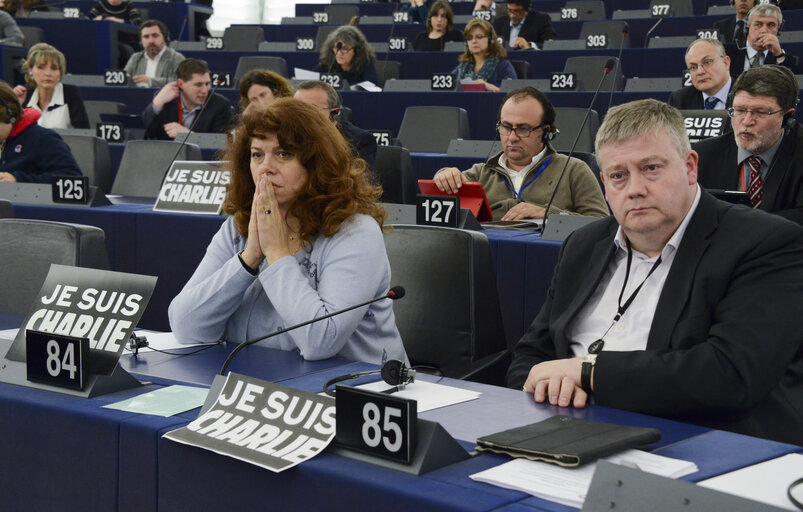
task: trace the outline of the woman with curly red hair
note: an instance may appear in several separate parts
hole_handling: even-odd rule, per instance
[[[264,108],[254,109],[245,114],[224,158],[230,162],[231,180],[223,210],[230,215],[212,241],[198,268],[169,308],[170,325],[178,340],[190,343],[224,340],[243,342],[313,318],[319,317],[386,293],[390,286],[390,270],[383,239],[384,210],[376,202],[382,190],[371,182],[364,160],[353,157],[348,143],[320,110],[297,99],[281,98]],[[395,323],[391,300],[378,302],[260,342],[270,347],[299,351],[305,359],[322,359],[336,356],[381,364],[386,358],[408,361]]]

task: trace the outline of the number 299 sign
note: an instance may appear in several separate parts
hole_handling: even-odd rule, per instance
[[[340,445],[361,452],[408,464],[410,463],[415,452],[417,429],[417,401],[363,390],[348,386],[337,386],[336,403],[336,442]]]

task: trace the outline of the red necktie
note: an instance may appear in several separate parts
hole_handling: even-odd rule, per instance
[[[752,156],[747,159],[750,169],[750,183],[747,192],[750,198],[751,204],[753,208],[758,208],[760,207],[763,194],[763,182],[759,170],[761,166],[761,158],[754,156]]]

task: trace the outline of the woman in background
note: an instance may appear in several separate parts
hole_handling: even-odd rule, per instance
[[[443,51],[446,42],[459,41],[463,41],[463,37],[460,31],[454,29],[454,14],[448,2],[444,0],[436,0],[433,4],[429,12],[426,22],[427,32],[423,32],[418,35],[414,43],[414,51]]]
[[[178,341],[192,343],[225,340],[241,343],[385,294],[390,287],[390,269],[383,238],[384,211],[377,202],[382,190],[371,182],[364,160],[354,157],[348,143],[320,109],[293,98],[279,98],[264,108],[255,108],[245,114],[224,159],[230,162],[231,180],[223,210],[230,215],[213,239],[195,273],[169,307],[170,325]],[[383,300],[259,342],[268,347],[298,351],[303,358],[313,360],[336,357],[379,364],[388,359],[408,360],[394,320],[392,301]]]
[[[74,128],[90,128],[88,118],[79,89],[75,86],[62,84],[61,79],[66,73],[66,60],[62,52],[47,43],[38,43],[29,49],[25,63],[27,87],[22,85],[14,87],[14,91],[21,105],[38,110],[41,114],[39,124],[44,127],[53,129]]]
[[[292,86],[280,75],[272,71],[260,69],[256,69],[248,72],[240,79],[239,86],[240,97],[239,104],[242,112],[247,113],[251,108],[258,107],[264,107],[270,104],[273,100],[284,97],[292,97],[294,93]]]
[[[464,30],[464,36],[466,43],[466,50],[459,58],[459,65],[451,72],[457,74],[457,79],[471,78],[476,83],[483,83],[487,91],[498,91],[502,80],[509,78],[514,79],[518,78],[512,65],[506,58],[506,51],[498,40],[492,25],[488,22],[474,17],[466,26]]]
[[[349,84],[356,84],[367,80],[378,86],[379,80],[375,65],[376,58],[365,37],[358,28],[350,26],[341,26],[332,32],[326,39],[320,51],[320,55],[318,71],[322,73],[337,73],[342,75]]]

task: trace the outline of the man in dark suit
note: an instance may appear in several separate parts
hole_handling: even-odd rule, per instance
[[[592,396],[596,404],[661,416],[781,441],[803,444],[803,270],[803,228],[784,219],[716,200],[697,185],[697,153],[690,148],[682,117],[676,109],[650,98],[611,108],[597,134],[596,153],[613,218],[604,219],[576,231],[566,240],[543,308],[514,350],[514,359],[508,373],[508,385],[534,394],[535,401],[582,408]]]
[[[668,103],[681,110],[697,109],[716,110],[722,110],[726,109],[731,84],[730,67],[730,59],[726,54],[724,46],[717,39],[697,39],[689,45],[685,57],[686,65],[691,77],[692,85],[675,91],[670,94]]]
[[[699,142],[695,147],[700,156],[699,181],[704,188],[745,191],[749,194],[753,207],[780,215],[803,225],[803,132],[793,117],[796,108],[799,88],[795,76],[786,68],[774,64],[745,71],[736,81],[733,90],[733,132]]]
[[[176,67],[177,81],[166,84],[156,95],[143,114],[144,122],[146,126],[145,139],[172,140],[180,133],[193,132],[223,133],[230,128],[234,112],[232,105],[225,97],[216,93],[210,94],[211,79],[209,69],[205,62],[197,59],[185,59]]]
[[[714,27],[724,39],[725,43],[736,43],[740,46],[744,46],[745,41],[747,18],[748,12],[755,6],[755,0],[731,0],[736,15],[716,22]]]
[[[550,17],[544,13],[536,11],[530,11],[530,0],[508,0],[507,5],[508,14],[496,17],[493,23],[495,32],[506,42],[509,47],[521,49],[542,48],[545,40],[554,39],[558,36],[552,26]]]
[[[342,117],[342,100],[340,95],[335,89],[325,82],[314,80],[303,82],[297,86],[297,90],[294,97],[326,111],[330,118],[336,125],[357,155],[366,161],[371,172],[375,170],[375,162],[377,150],[376,138],[369,132],[358,127]]]
[[[781,46],[778,37],[783,20],[782,12],[777,6],[769,4],[761,4],[752,8],[748,14],[748,30],[746,43],[743,47],[739,45],[729,45],[727,52],[731,60],[731,76],[737,76],[747,69],[766,64],[779,64],[789,68],[796,74],[801,72],[800,64],[798,56],[787,54]]]

